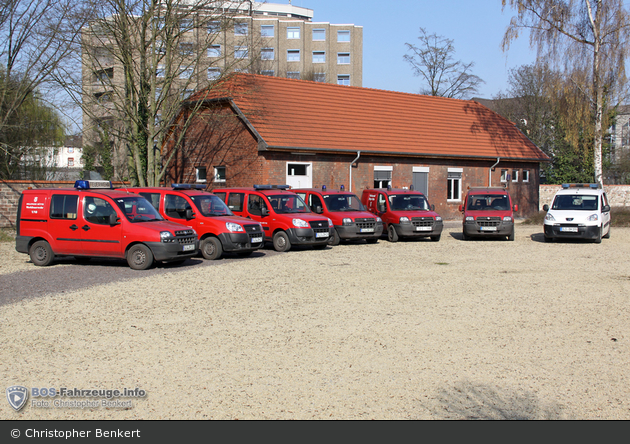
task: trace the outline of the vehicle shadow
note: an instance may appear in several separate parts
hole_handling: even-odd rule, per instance
[[[463,381],[450,388],[442,390],[432,397],[437,401],[437,406],[422,407],[436,419],[459,420],[564,420],[571,419],[568,414],[561,405],[555,402],[542,402],[535,393],[518,390],[505,389],[484,384],[476,384],[469,381]]]
[[[536,242],[543,243],[545,242],[544,233],[535,233],[530,236],[531,240]]]
[[[464,239],[462,232],[449,232],[450,236],[455,239],[460,241],[467,242],[501,242],[506,241],[506,236],[498,236],[476,237]]]

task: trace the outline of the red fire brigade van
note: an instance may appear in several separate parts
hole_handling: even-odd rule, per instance
[[[289,185],[254,185],[254,188],[224,188],[213,190],[214,194],[220,197],[227,205],[230,210],[237,215],[250,218],[261,223],[265,234],[265,240],[272,242],[275,250],[283,252],[289,250],[294,245],[311,245],[316,249],[326,248],[333,229],[333,223],[329,218],[313,213],[302,199],[295,193],[289,190]]]
[[[242,256],[248,256],[254,251],[263,247],[264,236],[261,224],[242,217],[235,216],[220,198],[213,194],[204,190],[205,185],[173,184],[172,189],[159,187],[145,188],[129,188],[129,190],[146,198],[166,220],[179,223],[193,228],[198,234],[200,242],[199,248],[204,258],[210,260],[219,259],[224,252],[232,252]]]
[[[509,193],[505,188],[499,187],[486,187],[484,188],[473,188],[469,189],[462,205],[459,206],[459,211],[463,213],[463,228],[462,237],[464,241],[471,238],[494,237],[505,237],[510,241],[514,241],[514,211],[518,211],[518,206],[512,204],[512,200]]]
[[[77,181],[74,188],[34,189],[24,190],[20,198],[18,210],[16,248],[18,252],[29,254],[33,263],[39,266],[49,265],[56,256],[74,256],[78,258],[105,257],[126,259],[131,268],[141,270],[149,268],[154,261],[169,262],[181,262],[197,253],[198,239],[194,230],[179,224],[165,221],[146,199],[136,194],[113,189],[109,181]]]
[[[433,241],[439,241],[443,227],[442,217],[434,211],[434,206],[430,206],[428,201],[422,192],[413,190],[413,186],[408,189],[392,189],[389,185],[387,189],[368,189],[363,191],[362,202],[370,212],[381,217],[390,242],[396,242],[400,238],[407,238],[428,237]]]
[[[315,213],[328,217],[333,221],[334,227],[329,245],[338,245],[341,240],[359,240],[364,239],[369,243],[376,243],[384,231],[381,218],[367,211],[356,195],[350,192],[346,192],[343,185],[337,190],[328,190],[324,184],[321,189],[315,188],[290,190],[299,195]]]

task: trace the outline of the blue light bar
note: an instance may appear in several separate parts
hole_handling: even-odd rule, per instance
[[[322,191],[326,191],[326,185],[322,185]]]
[[[113,189],[112,181],[94,180],[76,180],[74,187],[79,190],[96,189]]]
[[[183,190],[192,189],[201,190],[205,190],[206,186],[201,184],[173,184],[171,185],[174,190]]]
[[[563,189],[574,188],[584,188],[599,189],[601,184],[597,183],[592,183],[588,184],[580,183],[565,183],[561,185]]]
[[[286,190],[292,188],[288,185],[254,185],[253,188],[257,190],[264,190],[277,189],[281,189]]]
[[[341,185],[340,186],[340,190],[343,191],[345,190],[345,188],[343,184]]]

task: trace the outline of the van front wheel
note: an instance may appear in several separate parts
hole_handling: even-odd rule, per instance
[[[30,248],[29,253],[31,260],[35,265],[40,266],[49,266],[55,256],[48,242],[44,240],[36,241]]]
[[[144,270],[149,268],[153,263],[154,258],[152,253],[150,249],[146,246],[142,244],[137,244],[132,246],[127,253],[127,260],[128,264],[132,269],[137,270]]]
[[[286,233],[282,231],[279,231],[273,235],[273,246],[276,251],[280,252],[284,252],[289,251],[291,247],[291,243]]]
[[[203,256],[206,260],[215,260],[220,258],[223,252],[221,243],[219,239],[211,236],[202,240],[200,244],[200,249]]]

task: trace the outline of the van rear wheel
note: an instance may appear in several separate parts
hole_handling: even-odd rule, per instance
[[[154,259],[153,255],[151,251],[146,245],[140,244],[136,244],[129,249],[127,253],[127,260],[128,264],[132,269],[137,270],[144,270],[149,268],[153,263]]]
[[[30,248],[29,253],[31,260],[35,265],[40,266],[49,266],[55,256],[48,242],[44,240],[36,241]]]

